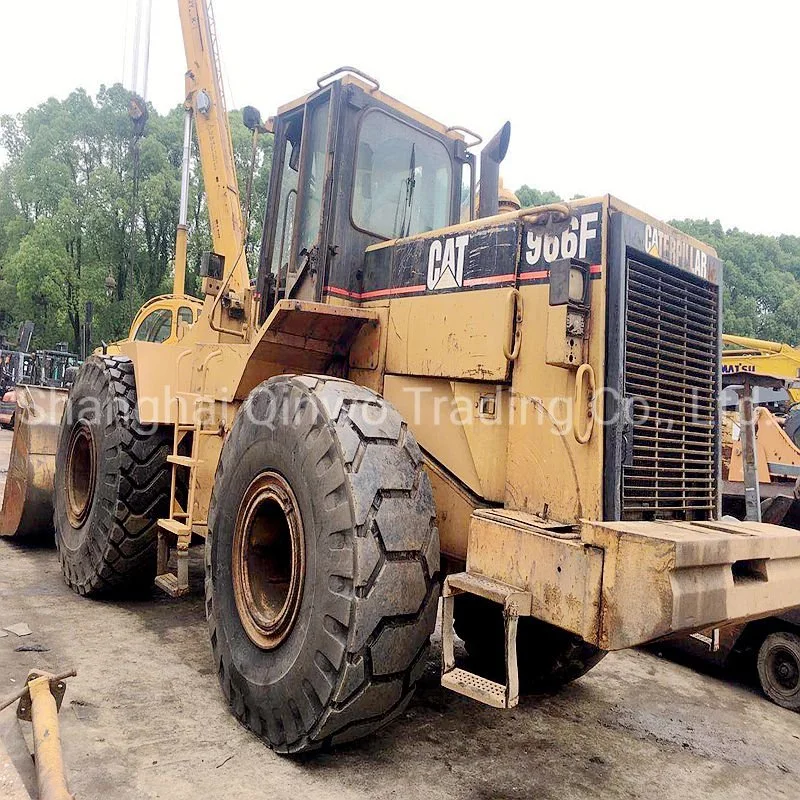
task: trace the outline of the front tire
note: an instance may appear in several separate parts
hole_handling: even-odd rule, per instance
[[[170,474],[167,458],[171,448],[171,435],[164,427],[151,430],[141,425],[138,418],[136,388],[133,364],[126,356],[88,358],[77,375],[64,410],[56,459],[54,490],[54,524],[61,567],[66,583],[81,595],[140,592],[153,583],[156,565],[157,519],[168,515]]]
[[[800,636],[788,631],[770,633],[764,640],[759,650],[757,661],[757,668],[761,687],[768,698],[781,707],[796,711],[800,710]]]
[[[212,497],[206,546],[206,602],[210,637],[222,689],[235,715],[279,753],[297,753],[365,736],[403,712],[424,669],[439,600],[439,546],[431,488],[417,443],[396,410],[372,391],[336,378],[278,376],[255,388],[240,409],[222,451]]]

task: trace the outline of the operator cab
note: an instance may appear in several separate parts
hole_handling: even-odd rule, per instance
[[[447,128],[380,92],[378,81],[346,67],[347,75],[341,69],[320,79],[318,91],[281,108],[274,121],[274,154],[259,266],[258,289],[262,297],[261,322],[279,299],[292,298],[321,301],[326,296],[362,300],[364,253],[369,245],[443,228],[474,216],[475,161],[460,129]]]

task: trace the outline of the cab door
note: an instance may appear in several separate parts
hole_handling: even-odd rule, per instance
[[[280,116],[276,122],[276,140],[267,216],[262,247],[262,263],[259,278],[259,288],[266,300],[262,305],[262,317],[266,315],[278,299],[293,297],[313,300],[321,298],[321,288],[327,253],[326,241],[330,214],[335,122],[339,85],[334,84],[319,91],[300,108],[293,109]]]

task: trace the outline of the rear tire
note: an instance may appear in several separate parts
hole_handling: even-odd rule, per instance
[[[163,427],[149,430],[139,423],[133,363],[125,356],[89,358],[78,372],[64,410],[56,459],[54,490],[54,522],[61,569],[67,584],[80,595],[91,595],[114,592],[139,592],[151,586],[155,576],[158,518],[168,515],[170,474],[166,458],[171,449],[171,434]]]
[[[800,710],[800,636],[787,631],[770,633],[764,640],[759,650],[757,661],[757,668],[761,687],[768,698],[781,707],[796,711]]]
[[[521,617],[518,622],[517,641],[517,652],[520,692],[527,694],[551,691],[575,680],[589,672],[607,653],[582,640],[579,636],[532,617]],[[480,671],[500,683],[505,683],[505,639],[502,609],[500,605],[474,595],[462,594],[455,597],[454,630],[464,642],[467,652]]]
[[[418,446],[397,411],[372,391],[339,379],[278,376],[255,388],[239,411],[222,451],[213,491],[206,544],[206,601],[210,638],[222,689],[236,717],[280,753],[298,753],[368,735],[404,711],[425,665],[439,598],[439,544],[431,489]]]

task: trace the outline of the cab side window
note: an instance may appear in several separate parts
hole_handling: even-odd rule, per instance
[[[194,321],[194,316],[191,308],[185,306],[179,307],[178,316],[178,321],[187,325],[191,326]]]
[[[288,269],[290,260],[289,255],[293,235],[295,212],[297,204],[300,145],[302,126],[302,115],[292,120],[286,133],[285,150],[281,176],[280,193],[278,209],[278,219],[271,261],[271,270],[279,286],[285,281],[285,274]]]
[[[156,309],[146,316],[135,333],[134,337],[135,341],[155,342],[159,343],[165,341],[170,335],[172,327],[172,311],[169,309]]]

